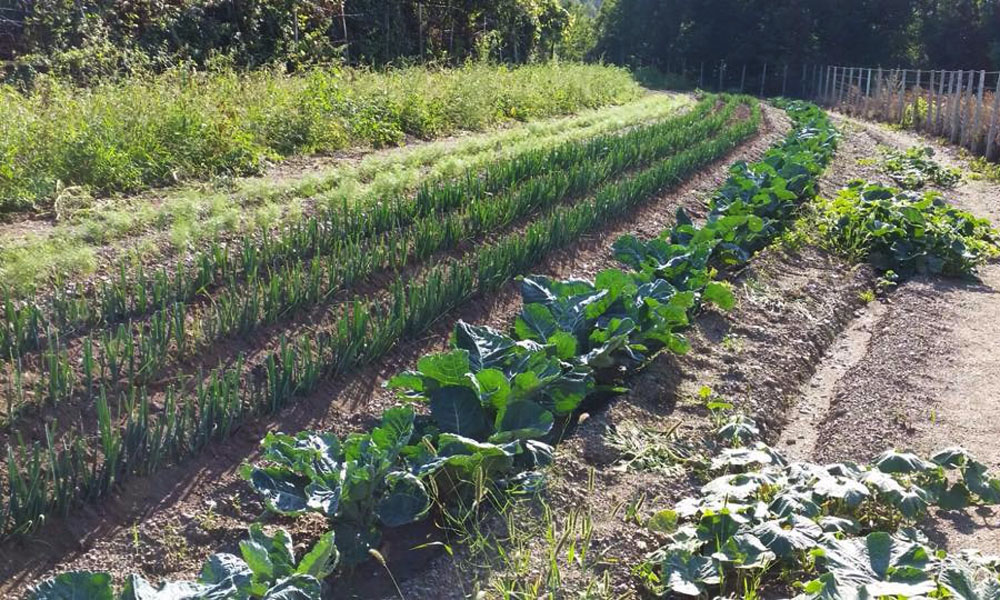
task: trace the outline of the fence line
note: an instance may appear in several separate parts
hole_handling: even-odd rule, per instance
[[[697,78],[699,88],[742,93],[757,93],[763,97],[780,94],[808,99],[826,107],[857,117],[890,123],[929,135],[944,138],[994,162],[1000,162],[1000,71],[970,70],[931,70],[808,64],[797,65],[791,64],[744,63],[740,65],[729,65],[721,61],[715,64],[703,63],[682,67],[681,76]]]
[[[852,116],[889,123],[945,139],[993,162],[1000,158],[1000,72],[981,70],[949,70],[887,69],[872,67],[850,67],[830,65],[818,67],[819,73],[802,95],[825,106]]]

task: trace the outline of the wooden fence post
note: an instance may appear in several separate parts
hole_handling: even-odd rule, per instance
[[[886,75],[886,90],[885,121],[890,122],[893,120],[896,109],[896,92],[895,85],[899,78],[899,69],[888,69]]]
[[[858,100],[855,104],[854,110],[859,113],[864,114],[865,108],[868,108],[868,95],[865,91],[865,71],[864,67],[858,67]]]
[[[761,78],[760,91],[759,96],[764,97],[765,86],[767,71],[767,64],[765,61],[763,68]]]
[[[974,71],[969,71],[967,85],[962,95],[962,102],[960,105],[961,116],[960,123],[960,133],[958,141],[959,145],[965,145],[968,139],[971,127],[971,114],[967,116],[967,112],[966,99],[966,94],[970,100],[973,96],[975,75]]]
[[[699,79],[699,87],[700,89],[704,89],[704,62],[701,62],[700,66]]]
[[[905,94],[906,88],[907,70],[903,69],[901,73],[900,85],[899,108],[899,123],[902,124],[904,120],[905,110]]]
[[[869,67],[865,69],[862,69],[862,76],[865,80],[863,88],[863,101],[861,109],[862,118],[863,117],[867,118],[870,112],[871,94],[872,71]]]
[[[724,61],[720,61],[719,68],[719,82],[717,90],[720,93],[723,89],[723,81],[725,68],[726,66]]]
[[[942,107],[944,102],[946,74],[946,71],[942,70],[939,85],[938,94],[936,100],[935,124],[934,131],[936,135],[940,135],[943,128],[942,113]]]
[[[885,96],[884,119],[886,122],[891,121],[894,108],[895,88],[890,84],[893,84],[897,78],[896,75],[896,70],[890,69],[886,72],[884,97]]]
[[[970,139],[970,150],[975,153],[979,145],[979,141],[983,108],[984,93],[986,73],[986,70],[981,70],[980,74],[977,98]]]
[[[935,73],[933,69],[929,73],[929,85],[927,93],[927,113],[924,124],[924,129],[928,131],[932,131],[933,111],[934,90],[935,78]]]
[[[874,105],[875,109],[873,113],[873,118],[880,119],[879,110],[882,104],[883,86],[883,75],[882,68],[878,66],[876,81],[876,90],[874,98]]]
[[[840,67],[833,66],[829,82],[828,89],[828,103],[831,107],[835,104],[837,96],[836,95],[836,90],[837,74]]]
[[[786,94],[787,88],[787,83],[788,65],[786,64],[783,69],[782,90],[781,95],[783,98]]]
[[[798,96],[801,98],[805,98],[807,95],[807,87],[809,79],[808,76],[808,68],[806,64],[802,64],[802,76],[799,85]]]
[[[845,96],[847,92],[847,68],[841,68],[841,79],[840,83],[838,101],[838,105],[842,105],[845,99]]]
[[[858,98],[861,92],[861,68],[857,68],[858,73],[857,84],[857,95],[854,91],[855,82],[854,73],[855,69],[851,68],[848,90],[849,96],[854,99],[848,102],[852,109],[852,113],[856,114]]]
[[[825,102],[828,106],[832,104],[833,77],[835,77],[836,66],[828,66],[826,71],[825,82]]]
[[[920,130],[919,115],[919,101],[920,95],[919,90],[921,81],[922,71],[918,69],[916,73],[916,80],[914,88],[913,111],[913,130]]]
[[[960,115],[961,93],[964,72],[955,70],[954,74],[956,81],[954,92],[951,98],[952,107],[951,112],[951,130],[949,138],[952,142],[956,141],[959,134],[959,123]]]
[[[992,158],[992,152],[997,134],[998,123],[1000,123],[1000,74],[998,74],[997,83],[994,93],[994,100],[990,127],[988,137],[986,152],[984,156],[989,160]]]
[[[850,86],[853,74],[853,67],[845,68],[841,80],[841,110],[846,113],[849,113],[850,97]]]

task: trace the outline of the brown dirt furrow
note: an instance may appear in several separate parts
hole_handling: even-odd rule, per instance
[[[284,410],[279,417],[247,425],[227,442],[210,447],[200,457],[151,477],[131,480],[117,496],[77,512],[69,519],[54,519],[30,539],[0,544],[0,594],[11,594],[49,573],[75,569],[102,569],[119,576],[138,571],[153,578],[193,576],[207,554],[222,549],[233,550],[249,522],[261,514],[261,506],[237,475],[239,465],[255,457],[259,439],[269,430],[327,429],[342,433],[364,426],[396,399],[380,387],[383,380],[410,365],[423,353],[442,348],[457,319],[506,327],[521,303],[515,286],[509,285],[493,298],[478,297],[445,316],[420,339],[401,344],[388,357],[344,380],[327,382],[321,389]],[[607,249],[620,234],[655,235],[672,223],[677,206],[697,207],[726,177],[729,164],[736,160],[753,160],[784,135],[790,125],[782,112],[767,108],[762,133],[673,190],[644,204],[632,215],[556,253],[532,271],[555,276],[591,276],[615,263]],[[296,537],[304,539],[317,534],[316,523],[301,520],[285,523]]]

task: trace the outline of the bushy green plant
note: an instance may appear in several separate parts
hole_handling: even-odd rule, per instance
[[[155,586],[139,575],[130,575],[117,594],[110,574],[103,572],[77,571],[63,573],[33,586],[27,593],[28,600],[152,600],[161,599],[216,600],[288,599],[319,600],[322,596],[323,581],[337,566],[339,557],[332,532],[323,535],[301,559],[296,561],[292,538],[286,530],[280,529],[268,535],[260,525],[254,524],[250,529],[248,538],[240,543],[240,556],[224,553],[213,554],[205,562],[196,582],[166,582]]]
[[[1000,237],[987,221],[950,205],[937,192],[915,193],[855,180],[830,200],[821,200],[818,204],[818,224],[820,231],[836,247],[859,259],[868,258],[879,268],[892,270],[904,276],[923,273],[962,276],[972,275],[977,265],[987,258],[997,254]]]
[[[138,77],[82,89],[51,79],[40,82],[26,94],[0,85],[0,214],[37,205],[45,210],[63,186],[85,186],[97,194],[134,191],[186,178],[259,172],[267,162],[297,153],[399,144],[406,135],[429,137],[461,130],[479,130],[512,120],[527,120],[636,99],[641,90],[626,71],[608,66],[554,63],[512,68],[476,63],[453,69],[413,67],[380,72],[342,68],[317,69],[293,75],[275,69],[248,73],[229,71],[206,73],[177,68],[157,76]]]
[[[800,593],[796,598],[935,597],[993,598],[998,590],[996,565],[961,554],[950,556],[933,548],[923,535],[911,527],[933,507],[947,510],[1000,503],[1000,479],[989,475],[987,467],[958,446],[942,450],[926,460],[909,452],[886,451],[871,464],[791,462],[766,444],[732,436],[735,426],[754,432],[753,423],[742,417],[721,427],[709,469],[712,477],[699,493],[653,515],[646,525],[665,542],[636,568],[637,575],[657,597],[701,596],[707,593],[757,592],[762,583]]]
[[[881,158],[879,162],[880,168],[899,186],[908,190],[915,190],[923,188],[929,183],[944,188],[952,188],[961,181],[961,172],[956,169],[944,167],[933,160],[934,150],[929,147],[915,147],[902,151],[887,147],[880,148]]]

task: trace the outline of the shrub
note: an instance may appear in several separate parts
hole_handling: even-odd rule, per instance
[[[641,91],[626,71],[608,66],[551,63],[512,68],[473,63],[453,70],[415,67],[384,71],[325,68],[294,75],[274,70],[245,73],[230,70],[208,73],[177,68],[162,75],[142,77],[80,89],[55,80],[40,81],[30,93],[22,94],[10,87],[0,87],[0,214],[33,207],[47,209],[59,188],[81,185],[96,194],[131,192],[185,178],[259,173],[268,162],[296,153],[333,151],[349,147],[376,147],[401,143],[407,135],[426,138],[464,130],[481,130],[514,119],[523,120],[561,114],[634,99]]]

